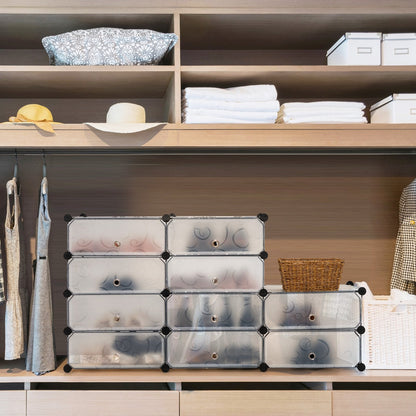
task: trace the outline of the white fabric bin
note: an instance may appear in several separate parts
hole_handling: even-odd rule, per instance
[[[327,65],[380,65],[381,61],[381,33],[371,32],[354,32],[352,33],[346,33],[327,51]]]

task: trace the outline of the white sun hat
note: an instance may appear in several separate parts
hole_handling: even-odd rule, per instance
[[[166,123],[146,123],[145,108],[137,104],[124,102],[120,102],[112,105],[109,109],[106,116],[106,123],[96,123],[86,122],[86,124],[100,131],[116,133],[134,133],[151,129]]]

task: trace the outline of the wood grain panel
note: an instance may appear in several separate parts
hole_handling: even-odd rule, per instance
[[[313,416],[317,415],[322,416],[331,416],[331,392],[327,391],[225,391],[182,391],[180,394],[180,400],[181,416],[252,416],[259,413],[263,416]]]
[[[0,391],[0,415],[9,416],[26,416],[26,391]]]
[[[339,257],[345,260],[342,282],[366,280],[375,294],[388,294],[398,219],[398,203],[403,187],[413,180],[414,170],[414,156],[212,156],[208,155],[166,156],[51,156],[47,155],[50,211],[53,222],[50,243],[50,253],[57,348],[58,354],[66,354],[66,339],[61,330],[66,326],[66,306],[62,293],[66,286],[66,263],[62,256],[66,248],[66,225],[63,219],[64,214],[113,215],[161,215],[172,212],[178,215],[255,215],[260,212],[268,212],[269,220],[266,224],[266,248],[270,257],[265,261],[266,284],[280,283],[277,261],[278,257]],[[42,172],[42,156],[19,156],[26,241],[28,277],[30,283],[31,258],[34,254],[34,244],[39,184]],[[0,179],[4,185],[13,173],[14,156],[0,156]],[[5,185],[0,190],[0,223],[4,222],[5,204]],[[5,310],[1,304],[0,313]]]
[[[349,416],[353,414],[358,414],[361,416],[414,416],[416,405],[416,395],[414,391],[366,391],[361,390],[357,391],[333,391],[333,416]]]
[[[135,416],[139,414],[142,416],[179,416],[179,392],[169,391],[159,392],[161,391],[28,391],[27,406],[27,416],[56,416],[57,412],[62,416],[90,416],[97,413],[101,416],[112,416],[116,415]]]

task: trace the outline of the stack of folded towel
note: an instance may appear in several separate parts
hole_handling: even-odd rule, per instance
[[[251,85],[224,89],[208,87],[191,87],[183,89],[182,102],[182,118],[184,123],[275,123],[279,109],[279,103],[277,100],[277,91],[275,85]]]
[[[281,107],[278,116],[277,122],[280,123],[290,124],[299,123],[321,123],[325,124],[338,123],[367,123],[367,120],[364,115],[365,104],[358,102],[323,101],[322,101],[306,103],[300,102],[285,103]]]

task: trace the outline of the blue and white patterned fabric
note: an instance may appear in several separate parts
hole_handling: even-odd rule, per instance
[[[78,30],[57,35],[43,38],[42,43],[49,57],[50,65],[71,65],[75,66],[88,65],[149,65],[158,64],[163,58],[174,46],[178,39],[177,35],[172,33],[162,33],[146,29],[95,28],[86,30]]]

